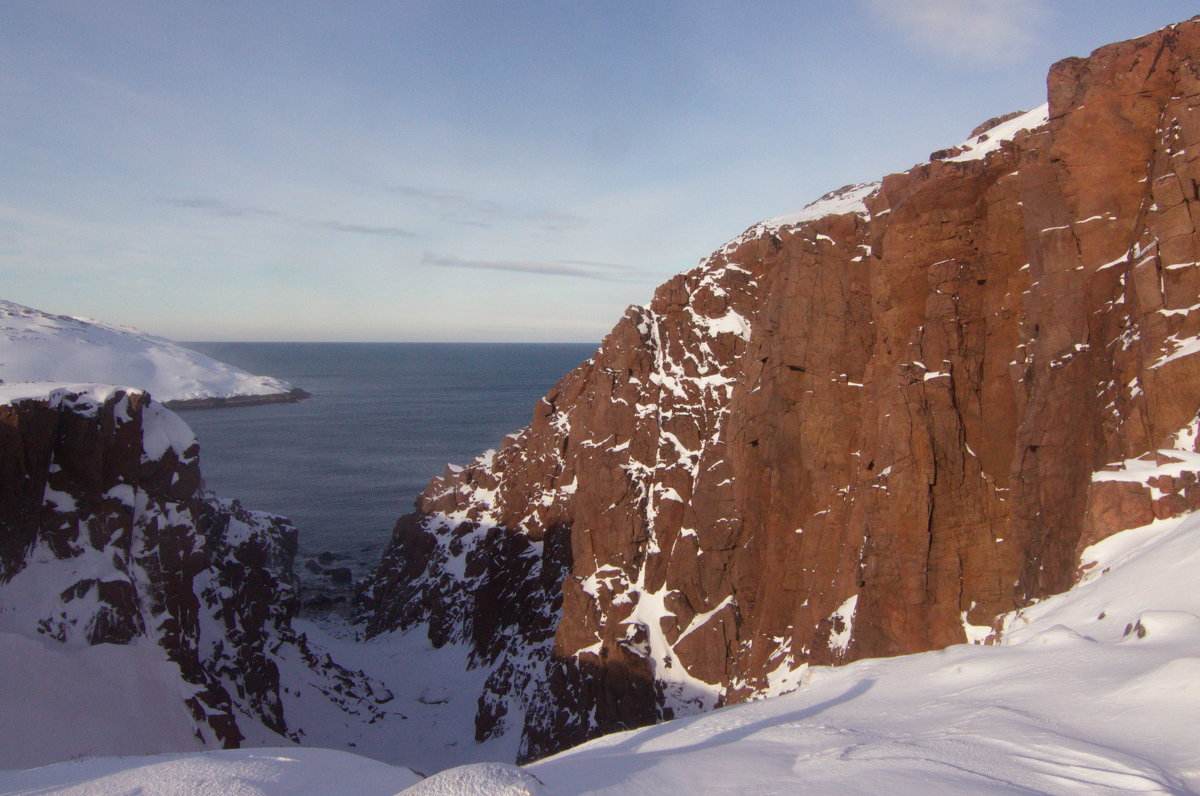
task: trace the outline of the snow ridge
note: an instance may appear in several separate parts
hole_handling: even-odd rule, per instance
[[[1046,103],[999,124],[975,136],[960,144],[956,148],[962,150],[959,154],[946,158],[946,162],[961,162],[983,159],[990,153],[998,150],[1004,142],[1013,140],[1018,133],[1025,130],[1034,130],[1048,123],[1049,119],[1049,109]]]
[[[292,385],[271,377],[256,376],[181,346],[169,340],[130,328],[88,319],[51,314],[0,299],[0,382],[8,386],[23,382],[89,382],[125,385],[149,392],[162,403],[254,396],[286,395],[293,392]]]

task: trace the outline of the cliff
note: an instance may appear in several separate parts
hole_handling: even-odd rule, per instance
[[[527,760],[601,734],[795,688],[807,664],[836,664],[996,638],[995,618],[1072,585],[1081,548],[1125,528],[1200,507],[1196,422],[1200,398],[1200,298],[1200,21],[1194,20],[1054,65],[1048,77],[1048,107],[984,124],[969,141],[901,174],[829,194],[799,214],[758,224],[695,267],[660,286],[648,306],[630,308],[590,360],[562,379],[538,405],[530,425],[487,454],[434,480],[396,528],[389,550],[364,591],[362,619],[370,633],[422,629],[435,644],[468,643],[471,666],[490,671],[475,717],[477,740],[519,731]]]
[[[7,668],[2,701],[12,710],[0,722],[8,739],[0,765],[29,766],[82,754],[122,754],[180,749],[190,733],[197,745],[237,746],[245,741],[284,743],[306,735],[305,723],[285,714],[285,704],[311,691],[344,715],[379,720],[391,695],[363,674],[349,672],[309,645],[290,625],[298,607],[296,579],[292,570],[297,533],[286,519],[244,509],[237,501],[221,501],[203,487],[197,442],[184,422],[144,393],[100,385],[0,385],[0,642],[18,669],[47,665],[22,683]],[[92,702],[81,710],[65,696],[77,693]],[[19,715],[26,702],[31,715]]]

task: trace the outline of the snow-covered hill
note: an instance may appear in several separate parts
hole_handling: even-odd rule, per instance
[[[1195,513],[1120,533],[1084,551],[1088,574],[1076,588],[1007,617],[1003,642],[997,646],[960,645],[936,652],[807,669],[796,692],[600,739],[522,769],[541,785],[509,766],[481,764],[444,771],[413,789],[415,793],[675,794],[680,793],[997,794],[1200,793],[1195,721],[1200,712],[1200,595],[1193,585],[1200,558],[1200,514]],[[337,768],[324,793],[382,793],[401,787],[406,773],[375,761],[317,749],[290,749],[285,752],[206,753],[67,762],[35,770],[0,772],[0,793],[123,793],[135,783],[156,794],[200,793],[205,782],[237,782],[237,794],[316,793],[309,785],[327,766]]]
[[[86,319],[51,314],[0,299],[0,381],[9,384],[20,382],[91,382],[133,387],[150,393],[156,400],[174,406],[224,402],[251,402],[301,397],[291,384],[272,378],[251,374],[161,338],[134,329]]]

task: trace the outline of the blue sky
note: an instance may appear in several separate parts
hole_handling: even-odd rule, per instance
[[[56,313],[90,316],[184,340],[597,341],[629,304],[649,301],[653,287],[762,218],[791,213],[830,189],[899,171],[962,139],[985,118],[1043,103],[1049,64],[1190,17],[1194,3],[1054,0],[847,0],[843,2],[171,2],[0,2],[0,297]]]

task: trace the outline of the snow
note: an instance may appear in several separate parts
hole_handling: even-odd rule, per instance
[[[326,796],[390,796],[420,781],[420,777],[409,770],[348,753],[324,749],[270,748],[247,750],[225,750],[196,754],[168,754],[138,757],[87,759],[67,762],[29,771],[0,772],[0,791],[6,794],[59,794],[63,796],[123,796],[146,793],[155,796],[263,796],[267,794],[322,794]]]
[[[21,392],[21,382],[89,382],[126,385],[149,392],[160,402],[281,394],[292,391],[290,384],[273,378],[256,376],[161,338],[131,328],[112,325],[93,320],[51,314],[0,299],[0,379],[6,392],[14,387],[18,392],[0,396],[0,401],[8,402]]]
[[[1200,560],[1200,515],[1194,514],[1123,532],[1084,550],[1082,562],[1092,564],[1078,587],[1005,617],[999,646],[960,645],[931,653],[860,661],[841,667],[800,667],[789,680],[797,692],[602,738],[523,768],[529,779],[511,766],[485,763],[450,769],[417,785],[408,793],[453,796],[482,793],[620,794],[737,793],[1051,794],[1194,793],[1200,790],[1195,718],[1200,712],[1200,597],[1193,575]],[[175,794],[395,793],[412,782],[405,771],[352,755],[315,749],[259,750],[136,758],[99,758],[0,774],[0,793],[94,794],[144,792]],[[3,654],[4,682],[22,674],[10,668],[27,655]],[[20,731],[5,729],[6,744],[23,742]]]
[[[1200,470],[1200,453],[1195,452],[1196,439],[1200,434],[1200,416],[1169,437],[1170,447],[1164,447],[1140,457],[1111,463],[1092,474],[1092,481],[1128,481],[1144,483],[1153,477],[1164,475],[1179,477],[1186,469],[1195,472]]]
[[[151,403],[143,410],[143,427],[142,444],[145,457],[150,460],[159,460],[170,449],[181,455],[197,442],[194,434],[188,425],[176,414],[156,401]]]
[[[604,738],[523,768],[493,760],[515,758],[518,732],[478,745],[472,739],[477,702],[489,668],[464,669],[470,647],[453,641],[435,650],[421,628],[363,642],[331,625],[297,621],[295,626],[342,664],[385,682],[396,695],[382,718],[358,721],[322,697],[302,661],[285,650],[279,656],[285,713],[307,744],[352,747],[375,760],[329,749],[297,748],[78,760],[26,771],[0,771],[0,793],[394,793],[409,786],[412,794],[531,793],[571,793],[811,792],[816,793],[1014,793],[1195,792],[1200,789],[1194,723],[1200,704],[1200,603],[1193,572],[1200,559],[1200,514],[1126,531],[1083,551],[1087,571],[1077,588],[1002,618],[1002,633],[959,614],[969,644],[920,655],[861,661],[838,668],[799,666],[789,645],[777,639],[768,680],[773,697]],[[73,577],[105,570],[103,550],[63,562],[35,554],[31,565],[0,591],[0,767],[34,765],[78,754],[82,737],[86,755],[197,748],[177,669],[150,643],[93,647],[14,635],[58,596],[50,588],[69,566]],[[76,347],[103,362],[105,346],[154,364],[163,361],[130,340],[179,347],[132,330],[52,316],[0,301],[0,377],[10,381],[10,362],[47,371]],[[670,589],[648,590],[645,566],[631,573],[611,564],[579,583],[588,595],[611,594],[613,604],[634,603],[626,621],[631,640],[639,630],[676,716],[713,707],[723,691],[683,670],[663,628]],[[733,379],[705,365],[694,375],[661,344],[658,318],[643,309],[642,334],[652,337],[659,403],[638,405],[639,415],[659,424],[675,413],[727,403]],[[626,469],[644,493],[652,547],[657,506],[682,497],[654,476],[675,467],[694,480],[702,455],[663,429],[653,463],[632,460]],[[871,182],[833,191],[797,213],[764,221],[746,234],[762,235],[834,214],[868,215],[865,201],[880,188]],[[117,388],[93,384],[0,384],[0,403],[30,396],[97,402]],[[983,158],[1021,130],[1046,123],[1043,106],[969,140],[953,162]],[[166,411],[150,414],[144,446],[148,458],[186,449],[192,437],[180,420]],[[697,351],[720,334],[750,339],[750,322],[731,308],[713,319],[689,308]],[[858,596],[852,594],[831,615],[830,649],[844,654],[851,638]],[[480,506],[484,527],[466,540],[469,550],[489,524],[497,490],[458,484],[465,505]],[[1095,480],[1141,480],[1162,466],[1131,459]],[[703,629],[734,600],[730,596],[691,619],[675,643]],[[156,378],[195,376],[197,365],[186,357],[164,369],[140,368]],[[549,506],[578,486],[573,474],[537,504]],[[464,579],[466,554],[448,557],[445,575]],[[715,289],[718,267],[702,266],[698,288]],[[430,771],[457,765],[425,780],[381,760]],[[274,746],[284,740],[263,730],[247,743]],[[926,382],[951,375],[918,362]],[[521,704],[513,697],[507,721],[520,725]],[[571,420],[561,412],[549,421],[565,435]],[[471,466],[491,466],[491,451]],[[1191,459],[1169,467],[1198,469]],[[4,601],[9,586],[22,598]]]
[[[863,216],[869,214],[864,200],[875,194],[882,183],[876,182],[849,185],[831,192],[810,203],[798,212],[788,215],[772,218],[762,222],[757,226],[765,230],[776,230],[833,215],[852,214]]]
[[[858,595],[856,594],[848,598],[831,614],[830,619],[835,621],[835,629],[838,625],[836,620],[840,620],[840,629],[836,629],[830,635],[828,643],[830,648],[838,653],[844,653],[848,647],[852,637],[853,621],[857,603]]]
[[[287,720],[305,728],[304,746],[335,746],[393,764],[403,765],[428,773],[470,762],[511,761],[517,757],[520,733],[515,731],[481,744],[473,740],[478,700],[490,671],[486,665],[467,669],[470,651],[469,644],[451,642],[435,648],[423,628],[386,634],[364,641],[335,619],[320,623],[294,619],[293,626],[319,648],[351,671],[360,671],[384,683],[395,697],[384,706],[390,714],[382,721],[354,721],[308,685],[307,672],[301,660],[284,660],[280,679],[288,689],[282,696]]]
[[[696,329],[705,331],[708,335],[714,337],[721,334],[734,334],[744,340],[750,340],[750,325],[746,319],[731,309],[727,311],[725,315],[717,318],[710,318],[697,313],[689,307],[690,312]]]
[[[1148,369],[1155,369],[1175,360],[1200,352],[1200,335],[1186,337],[1170,336],[1165,342],[1174,347],[1168,352],[1163,354],[1160,358],[1150,365]]]
[[[1008,121],[1000,124],[958,145],[963,150],[961,154],[944,159],[949,162],[960,162],[983,159],[987,154],[998,150],[1002,142],[1012,140],[1021,130],[1033,130],[1049,122],[1048,104],[1044,104]]]
[[[404,796],[458,796],[462,794],[486,794],[490,796],[539,796],[545,792],[539,780],[529,773],[514,765],[498,763],[480,763],[444,770],[403,791]]]
[[[771,793],[776,792],[831,793],[1081,794],[1142,792],[1193,793],[1200,789],[1195,717],[1200,709],[1200,592],[1194,585],[1194,569],[1200,558],[1200,516],[1193,515],[1118,534],[1086,550],[1083,559],[1098,561],[1080,586],[1012,616],[1001,646],[958,645],[942,651],[808,670],[804,687],[795,693],[600,739],[527,767],[555,794]]]
[[[728,606],[735,604],[733,596],[727,596],[711,610],[698,614],[694,617],[687,627],[679,636],[676,640],[676,645],[697,630],[705,625],[718,613]]]
[[[0,769],[43,765],[81,755],[121,755],[153,753],[167,747],[182,750],[198,750],[202,746],[193,734],[194,723],[183,703],[186,692],[178,667],[167,661],[161,649],[150,640],[128,645],[76,646],[0,630],[0,756]],[[12,775],[0,771],[0,792],[9,793],[15,785]]]

